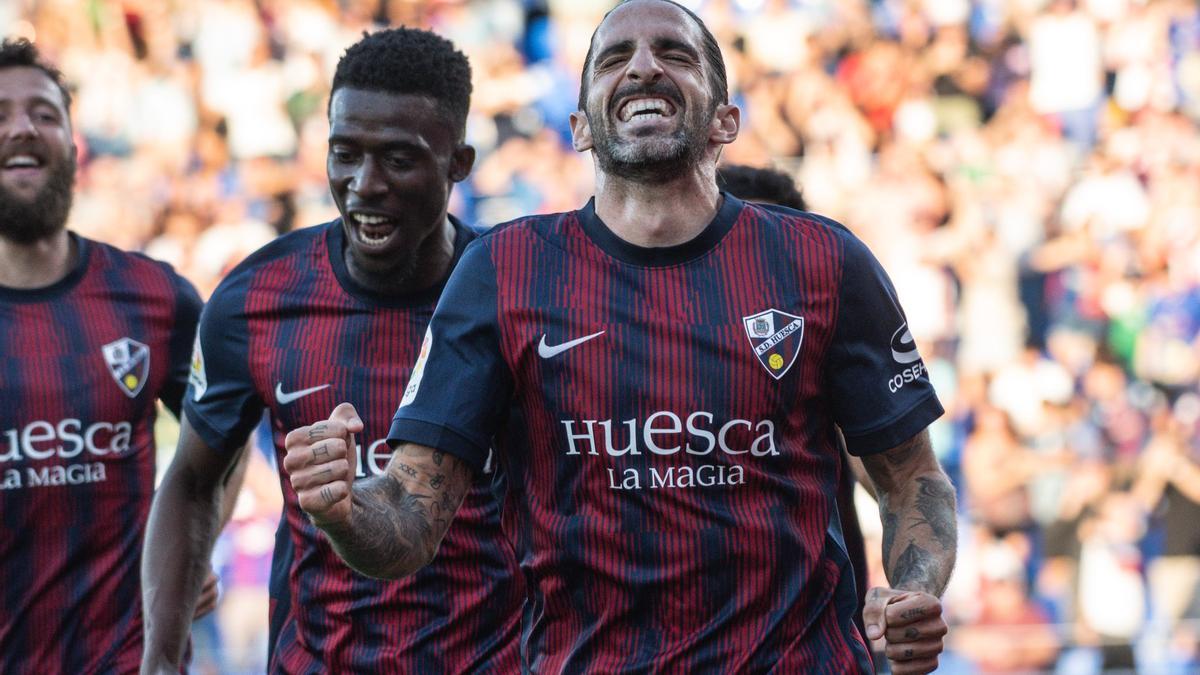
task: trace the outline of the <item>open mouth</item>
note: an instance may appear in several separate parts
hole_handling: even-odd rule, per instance
[[[617,118],[623,123],[662,119],[674,116],[676,109],[672,103],[664,98],[632,98],[621,104],[617,112]]]
[[[395,233],[398,227],[396,220],[387,216],[356,212],[350,212],[350,219],[353,226],[352,229],[358,241],[370,248],[377,248],[386,245]]]
[[[38,172],[45,167],[45,163],[41,158],[36,155],[28,153],[19,153],[8,156],[0,165],[4,173],[9,174],[30,174]]]

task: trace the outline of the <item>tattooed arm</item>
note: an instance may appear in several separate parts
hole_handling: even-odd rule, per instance
[[[899,590],[922,591],[939,597],[944,591],[956,558],[956,501],[954,489],[933,455],[928,433],[924,431],[905,443],[885,452],[863,458],[863,463],[878,492],[880,514],[883,525],[883,557],[885,570],[892,587]]]
[[[362,431],[362,425],[352,405],[343,403],[334,412],[328,420],[287,434],[284,464],[302,509],[307,512],[315,525],[323,530],[340,556],[355,570],[372,577],[394,579],[416,572],[433,558],[454,515],[469,488],[473,472],[463,461],[431,448],[414,444],[403,444],[395,451],[384,475],[355,482],[356,458],[353,434]]]
[[[947,627],[941,616],[940,596],[945,589],[955,562],[957,536],[955,491],[933,454],[927,430],[886,452],[862,458],[865,468],[876,488],[883,527],[883,562],[891,588],[874,588],[868,595],[864,616],[869,639],[884,639],[884,649],[895,674],[927,673],[935,669]]]

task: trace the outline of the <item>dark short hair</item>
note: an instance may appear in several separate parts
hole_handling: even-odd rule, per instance
[[[471,70],[467,57],[448,40],[431,32],[419,29],[401,27],[365,34],[362,39],[347,49],[339,61],[333,79],[331,92],[345,87],[396,94],[410,94],[430,97],[446,113],[460,135],[464,135],[472,91]]]
[[[677,7],[687,14],[699,28],[702,34],[702,48],[703,56],[708,66],[710,90],[716,102],[725,103],[729,102],[727,72],[719,44],[700,17],[686,7],[672,0],[657,0]],[[588,75],[591,67],[596,33],[611,13],[632,0],[621,0],[623,1],[607,13],[592,34],[581,75],[579,96],[577,104],[578,110],[584,110],[588,91]]]
[[[25,38],[5,38],[0,45],[0,69],[19,67],[29,67],[42,71],[57,87],[61,93],[64,105],[69,110],[72,99],[61,71],[42,59],[38,50],[34,44]]]
[[[784,172],[767,168],[759,168],[740,165],[725,165],[718,168],[717,181],[719,187],[739,199],[780,205],[802,211],[806,210],[806,204],[801,193],[796,187],[792,178]]]

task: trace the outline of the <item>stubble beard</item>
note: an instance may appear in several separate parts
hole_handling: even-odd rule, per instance
[[[72,157],[66,161],[58,163],[51,169],[46,182],[30,200],[22,199],[0,183],[0,236],[20,245],[30,245],[51,237],[64,228],[72,205],[75,174],[75,161]]]
[[[665,137],[643,137],[621,138],[604,112],[588,112],[588,120],[593,129],[593,150],[602,172],[633,182],[656,185],[669,182],[685,174],[700,161],[707,146],[707,120],[715,109],[715,105],[707,114],[687,114],[680,128]]]

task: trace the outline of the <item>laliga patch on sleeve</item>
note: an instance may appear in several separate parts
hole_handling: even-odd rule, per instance
[[[189,373],[188,382],[192,389],[194,401],[199,401],[204,395],[207,389],[207,379],[205,369],[204,358],[202,353],[200,336],[197,334],[194,344]]]
[[[431,329],[427,327],[422,344],[419,356],[411,374],[410,379],[399,407],[403,407],[411,403],[415,398],[420,386],[430,351],[432,342]]]

